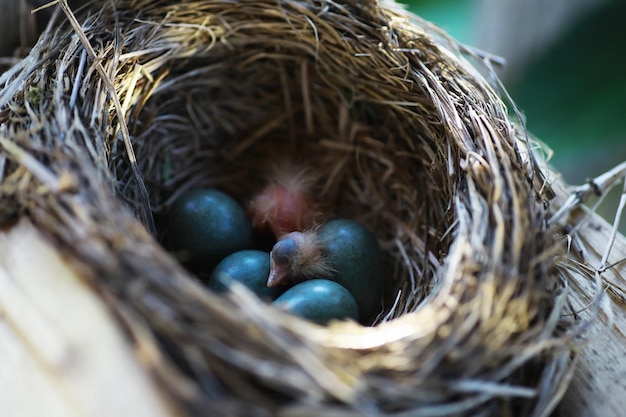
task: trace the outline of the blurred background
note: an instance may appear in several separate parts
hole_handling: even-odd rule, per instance
[[[555,151],[551,163],[568,184],[580,184],[626,160],[626,38],[626,0],[401,0],[410,10],[441,27],[458,40],[506,59],[507,64],[499,74],[513,99],[524,113],[529,131]],[[622,188],[616,187],[599,209],[600,214],[612,221]]]
[[[513,98],[525,115],[528,129],[555,152],[551,162],[567,183],[578,184],[605,171],[626,159],[626,79],[623,75],[626,70],[626,0],[397,0],[406,4],[411,11],[436,24],[460,41],[506,59],[507,64],[499,74]],[[0,0],[0,24],[5,29],[0,37],[0,55],[11,55],[27,49],[34,41],[39,30],[46,24],[50,10],[32,16],[29,12],[32,8],[46,3],[50,0]],[[615,190],[599,211],[610,220],[614,216],[619,190]],[[15,63],[17,58],[0,58],[0,71]],[[85,0],[70,0],[70,4],[75,7]]]

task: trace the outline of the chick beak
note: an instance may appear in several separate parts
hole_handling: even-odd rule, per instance
[[[288,284],[290,280],[288,276],[288,265],[281,265],[276,263],[271,252],[270,254],[270,271],[267,283],[267,287],[274,287],[280,285],[284,285]]]

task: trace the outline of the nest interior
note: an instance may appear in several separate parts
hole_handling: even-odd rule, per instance
[[[89,3],[73,13],[58,13],[29,56],[0,77],[0,218],[5,226],[26,215],[56,243],[85,278],[108,295],[107,302],[124,313],[118,318],[150,330],[134,334],[133,343],[154,345],[163,355],[147,365],[169,394],[190,413],[220,412],[224,415],[501,415],[547,415],[557,404],[573,363],[558,299],[562,284],[554,265],[555,244],[545,222],[546,190],[519,129],[509,120],[508,109],[483,74],[462,55],[470,53],[437,29],[393,4],[368,1],[260,0],[234,2],[213,0],[183,1],[123,0]],[[202,289],[154,237],[168,235],[160,221],[171,201],[185,189],[216,186],[244,202],[260,187],[274,165],[287,159],[308,166],[316,173],[315,194],[331,215],[356,218],[375,231],[385,252],[385,296],[372,326],[338,322],[325,329],[279,313],[241,290],[222,298]]]

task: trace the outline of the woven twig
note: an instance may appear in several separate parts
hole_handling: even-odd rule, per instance
[[[487,62],[430,25],[393,4],[368,1],[184,1],[120,0],[85,6],[74,15],[67,6],[27,57],[0,78],[0,218],[5,225],[27,215],[113,304],[151,330],[135,336],[135,344],[158,344],[163,357],[147,364],[165,387],[193,413],[319,416],[385,415],[404,416],[544,416],[551,412],[567,385],[574,363],[573,343],[585,328],[563,319],[567,296],[566,278],[557,266],[562,243],[548,227],[551,191],[524,131],[511,122]],[[171,201],[187,188],[218,187],[243,202],[258,189],[268,171],[286,157],[315,168],[320,180],[312,186],[329,216],[353,217],[374,229],[385,251],[385,296],[372,327],[347,322],[323,328],[280,313],[237,287],[227,298],[205,291],[157,242],[145,227],[154,215],[158,238],[168,234],[159,222]]]

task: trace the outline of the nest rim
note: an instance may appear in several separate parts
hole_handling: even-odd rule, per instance
[[[155,256],[163,256],[162,248],[151,246],[152,238],[134,218],[148,207],[142,197],[153,186],[142,179],[157,177],[143,152],[156,154],[148,139],[162,103],[179,108],[181,101],[163,99],[151,108],[151,98],[176,88],[176,82],[188,77],[192,93],[199,74],[224,63],[194,64],[195,59],[210,59],[220,43],[220,33],[211,24],[204,27],[190,16],[192,5],[206,8],[205,13],[222,8],[228,13],[214,15],[224,20],[221,36],[235,43],[258,45],[269,41],[262,36],[242,40],[235,37],[247,29],[232,30],[237,21],[223,17],[240,11],[226,2],[202,1],[149,6],[141,0],[125,2],[116,8],[111,1],[99,10],[85,6],[82,26],[46,35],[54,41],[58,35],[65,42],[63,52],[41,40],[31,55],[54,56],[57,51],[62,58],[57,69],[76,71],[84,79],[76,85],[93,83],[100,76],[100,88],[92,103],[80,94],[90,94],[87,89],[77,90],[78,102],[65,97],[57,90],[47,98],[34,96],[38,76],[45,77],[45,66],[55,67],[47,60],[44,65],[25,61],[1,77],[0,112],[7,108],[14,126],[29,126],[28,117],[47,111],[47,105],[61,109],[77,107],[83,121],[99,108],[109,118],[79,125],[71,141],[87,150],[88,157],[70,161],[45,148],[53,132],[67,120],[56,120],[57,125],[47,127],[31,142],[19,132],[1,142],[3,163],[14,164],[1,177],[5,194],[18,207],[11,210],[27,214],[55,240],[76,251],[75,236],[84,237],[85,231],[102,233],[104,242],[117,240],[122,229],[135,235],[112,252],[117,256],[124,251],[150,263],[144,272],[129,264],[131,256],[107,267],[113,257],[102,241],[77,251],[78,263],[95,266],[106,277],[96,282],[120,300],[121,308],[128,308],[144,320],[149,316],[152,328],[173,339],[193,340],[206,357],[197,370],[209,365],[214,367],[206,374],[221,381],[234,369],[243,374],[232,381],[247,385],[243,395],[248,405],[290,412],[297,408],[304,416],[323,409],[349,416],[355,412],[396,412],[421,410],[422,415],[436,415],[447,408],[448,414],[486,413],[495,403],[503,409],[518,409],[516,401],[535,401],[535,406],[520,406],[529,415],[549,412],[555,405],[548,400],[557,397],[564,382],[545,388],[547,381],[567,373],[567,367],[550,376],[548,369],[569,356],[568,340],[553,317],[562,306],[556,288],[562,285],[548,254],[557,251],[546,226],[544,204],[549,187],[537,186],[538,171],[524,132],[508,121],[505,104],[495,95],[494,86],[461,55],[472,53],[427,23],[389,3],[327,2],[335,13],[330,21],[317,1],[284,1],[273,12],[259,12],[258,3],[247,1],[249,25],[259,19],[256,29],[274,30],[278,20],[298,31],[279,32],[275,48],[292,47],[317,61],[302,65],[297,78],[303,103],[298,110],[305,134],[315,130],[315,117],[318,117],[313,86],[331,78],[318,61],[335,59],[317,39],[325,29],[329,34],[326,40],[331,44],[349,23],[381,43],[385,38],[394,41],[382,46],[376,64],[393,69],[401,56],[408,64],[419,93],[411,95],[402,89],[402,78],[396,71],[386,86],[390,91],[405,93],[415,100],[371,100],[388,106],[391,116],[400,120],[417,109],[426,113],[420,121],[400,126],[393,133],[406,132],[417,124],[432,129],[421,139],[435,145],[423,147],[420,172],[428,179],[428,169],[444,174],[437,185],[428,192],[437,214],[430,213],[427,230],[437,223],[438,234],[406,235],[417,244],[411,249],[419,253],[433,275],[406,311],[396,310],[396,299],[374,328],[353,323],[335,323],[325,328],[282,315],[236,287],[225,301],[205,292],[168,256],[154,264]],[[138,14],[118,29],[150,32],[152,42],[126,53],[112,36],[104,49],[112,59],[102,70],[89,63],[93,39],[102,34],[92,29],[105,12],[124,10]],[[321,131],[316,143],[344,153],[351,141],[333,141],[331,129],[359,133],[360,123],[350,124],[350,106],[336,106],[332,127]],[[136,286],[155,286],[151,294],[163,297],[156,303],[128,291],[119,279],[112,277],[124,268],[137,275]],[[77,221],[77,212],[63,204],[76,203],[74,193],[85,187],[91,195],[87,204],[100,206],[71,228],[67,224]],[[231,164],[262,140],[252,132],[230,148],[222,163]],[[260,400],[266,389],[251,388],[246,381],[251,377],[275,395],[277,390],[301,399],[284,408],[270,399]],[[42,184],[53,192],[41,197],[35,191],[19,193],[16,184],[17,173],[32,173],[32,190],[40,190]],[[194,310],[171,311],[191,297],[195,308],[232,330],[232,334],[206,323]],[[142,58],[141,71],[129,71],[120,79],[109,75],[124,59]],[[244,348],[232,336],[252,329],[263,334],[262,338],[251,336]],[[71,165],[85,173],[83,178],[63,180],[61,173]],[[356,79],[331,80],[327,86],[333,95]],[[117,187],[118,176],[139,180],[129,192]],[[151,10],[163,19],[175,19],[157,24],[138,17]],[[191,324],[177,326],[167,321],[168,315],[191,318]],[[517,365],[517,353],[541,375],[528,377],[531,372]],[[260,131],[275,129],[281,117],[265,118]],[[505,329],[486,313],[489,305],[511,328]],[[194,403],[207,401],[202,387],[191,397],[182,401]],[[367,183],[381,195],[375,180],[382,177],[380,166]],[[358,140],[375,150],[385,148],[366,136]],[[530,381],[546,389],[541,393],[515,383]],[[133,202],[132,211],[109,197],[117,192],[120,200]],[[114,89],[118,102],[96,101]],[[488,376],[497,382],[485,385],[476,382],[476,375]],[[349,53],[354,58],[360,54],[357,35]],[[185,183],[187,187],[207,184],[198,176]],[[172,56],[182,64],[178,79],[171,63]],[[101,141],[88,142],[86,133],[96,131]],[[263,60],[253,53],[240,66]],[[346,58],[346,75],[359,66]],[[350,185],[357,198],[364,198],[350,179],[343,182]],[[289,375],[286,381],[277,381],[277,368]],[[60,204],[51,200],[66,192],[68,200]],[[537,243],[523,236],[530,230],[537,233]],[[178,276],[171,283],[148,277]],[[294,98],[278,95],[271,103],[286,102]],[[106,218],[105,212],[123,212],[120,218]],[[178,44],[180,48],[168,56],[166,46]],[[176,192],[155,205],[157,209],[175,197]],[[413,261],[398,248],[396,255],[410,263]],[[333,185],[321,185],[317,188],[330,194]],[[271,363],[276,369],[269,370],[253,364]],[[428,246],[434,238],[444,239],[442,245]],[[209,335],[189,336],[202,327]],[[21,99],[25,109],[22,114],[14,103]],[[350,103],[341,93],[335,103]],[[28,80],[25,87],[18,85],[19,76]],[[297,123],[287,121],[285,134]],[[384,167],[379,153],[372,159]],[[301,25],[293,24],[297,16],[303,16]],[[155,339],[142,339],[141,343],[155,344]],[[238,175],[225,175],[225,184]],[[507,266],[494,263],[507,257]],[[303,42],[302,27],[309,29]],[[288,62],[294,56],[281,52]],[[34,162],[23,155],[36,154]],[[223,75],[234,67],[223,66]],[[262,70],[256,82],[263,83]],[[468,357],[481,358],[469,364]],[[140,77],[145,86],[137,87]]]

